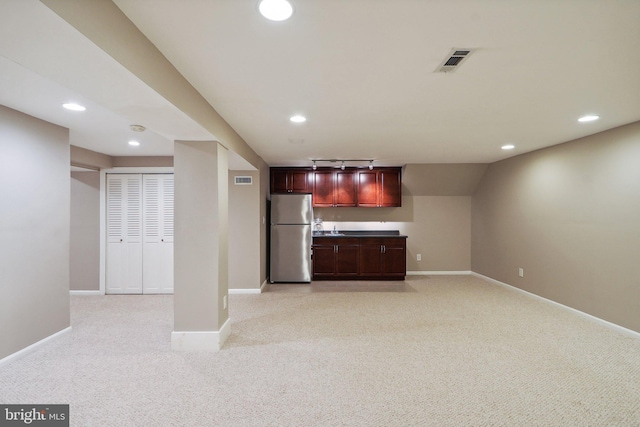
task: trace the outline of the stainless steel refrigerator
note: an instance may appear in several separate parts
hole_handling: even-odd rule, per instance
[[[270,263],[270,282],[311,282],[311,254],[313,214],[311,194],[272,194],[271,199],[271,240]]]

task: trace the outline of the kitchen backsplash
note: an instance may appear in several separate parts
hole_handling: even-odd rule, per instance
[[[402,228],[402,224],[395,222],[357,222],[327,221],[323,221],[324,229],[326,231],[331,231],[335,225],[337,230],[398,230]]]

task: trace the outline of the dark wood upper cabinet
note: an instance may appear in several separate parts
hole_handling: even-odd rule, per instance
[[[379,186],[380,192],[379,197],[380,203],[380,207],[401,207],[401,173],[400,169],[396,169],[392,170],[379,170]]]
[[[336,184],[335,193],[335,206],[340,207],[352,207],[357,205],[356,182],[356,170],[339,170],[335,172],[335,180]]]
[[[336,204],[334,203],[335,181],[333,171],[329,170],[316,170],[313,175],[313,207],[332,207]]]
[[[313,183],[313,207],[351,207],[356,206],[356,188],[355,179],[356,175],[355,170],[318,169],[314,172]]]
[[[333,168],[319,168],[315,170],[308,168],[295,168],[276,167],[271,169],[271,193],[313,193],[313,207],[401,207],[401,168],[395,167],[370,169],[358,168],[348,168],[344,170]]]
[[[312,173],[311,169],[299,168],[271,168],[271,193],[311,193],[312,187],[311,183]]]
[[[357,207],[401,207],[401,172],[400,168],[383,168],[385,169],[365,170],[359,170],[357,173]]]
[[[378,171],[362,170],[364,171],[358,171],[357,176],[357,207],[379,207],[378,195],[379,191],[378,176]]]

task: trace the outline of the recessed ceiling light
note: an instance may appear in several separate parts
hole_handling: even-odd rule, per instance
[[[507,144],[500,147],[504,150],[511,150],[515,148],[515,145],[511,144]]]
[[[307,118],[301,115],[295,115],[291,117],[290,116],[290,121],[296,123],[302,123],[306,122]]]
[[[132,140],[127,143],[131,146],[139,146],[140,144],[140,142],[133,140]]]
[[[74,111],[85,111],[86,109],[87,108],[83,106],[75,103],[66,103],[61,105],[66,109]]]
[[[273,21],[283,21],[287,19],[291,16],[293,12],[293,8],[291,4],[286,0],[262,0],[259,4],[259,10],[262,15],[266,18]]]
[[[589,122],[594,121],[599,119],[599,116],[597,115],[586,115],[584,116],[579,118],[578,121],[581,122]]]

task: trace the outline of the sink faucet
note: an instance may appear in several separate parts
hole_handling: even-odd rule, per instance
[[[338,234],[335,224],[332,231],[332,234]]]

